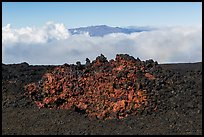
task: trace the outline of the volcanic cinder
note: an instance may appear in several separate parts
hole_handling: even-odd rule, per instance
[[[142,61],[138,58],[136,59],[133,57],[126,54],[117,54],[115,60],[107,61],[106,57],[102,53],[100,57],[99,55],[94,61],[90,62],[88,58],[85,65],[83,65],[79,62],[75,63],[78,65],[70,65],[66,64],[58,66],[51,71],[44,74],[41,80],[37,83],[31,83],[25,86],[26,93],[40,108],[61,109],[72,109],[76,111],[87,115],[91,118],[104,119],[123,118],[129,115],[147,113],[151,113],[157,110],[157,104],[159,100],[159,95],[156,90],[152,90],[157,78],[156,74],[151,73],[161,71],[161,67],[158,66],[158,63],[152,60]],[[148,83],[151,83],[151,87],[147,86]]]

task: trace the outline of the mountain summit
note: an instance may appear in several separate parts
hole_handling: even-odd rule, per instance
[[[151,29],[149,28],[143,28],[145,27],[141,28],[139,27],[129,28],[113,27],[112,27],[105,25],[99,25],[95,26],[81,27],[78,28],[68,29],[72,35],[79,34],[88,33],[89,35],[94,37],[95,36],[102,36],[112,33],[122,33],[129,34],[135,32],[149,31]]]

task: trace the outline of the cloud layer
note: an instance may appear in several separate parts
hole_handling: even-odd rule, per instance
[[[103,54],[109,59],[115,58],[115,55],[119,53],[126,53],[136,58],[138,57],[142,60],[150,59],[150,58],[161,63],[193,62],[202,61],[202,27],[168,27],[150,31],[146,31],[137,33],[126,34],[120,33],[114,33],[106,35],[102,37],[90,37],[88,33],[75,35],[72,35],[68,32],[66,27],[62,24],[51,22],[47,22],[44,26],[40,28],[32,27],[28,27],[17,29],[13,29],[9,24],[2,28],[2,60],[5,64],[27,62],[34,65],[46,64],[54,64],[75,63],[76,61],[80,61],[84,64],[87,57],[91,60],[95,59],[98,55]]]

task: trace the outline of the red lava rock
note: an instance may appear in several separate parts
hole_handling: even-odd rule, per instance
[[[85,112],[90,118],[107,119],[118,118],[120,119],[126,117],[131,114],[137,114],[139,110],[149,109],[149,111],[152,111],[149,106],[150,102],[156,106],[148,97],[150,92],[152,92],[142,88],[140,81],[138,79],[146,78],[150,81],[156,78],[151,74],[146,72],[145,63],[126,54],[117,54],[115,60],[107,61],[105,57],[102,55],[96,58],[92,63],[87,59],[87,63],[83,66],[78,62],[76,66],[67,64],[63,65],[57,67],[51,72],[46,73],[42,78],[42,87],[40,87],[38,83],[32,83],[26,86],[25,85],[25,89],[33,101],[41,108],[45,107],[46,108],[70,109],[74,108],[79,112]],[[154,66],[149,63],[148,66]],[[156,110],[156,107],[153,108]]]
[[[145,73],[145,75],[147,78],[153,80],[151,79],[155,79],[156,78],[152,75],[148,73]]]

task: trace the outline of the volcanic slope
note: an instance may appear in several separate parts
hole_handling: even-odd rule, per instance
[[[156,65],[159,69],[151,69],[147,72],[157,78],[153,84],[147,80],[141,81],[144,87],[149,87],[156,91],[159,97],[156,111],[149,111],[152,113],[147,113],[144,111],[138,115],[129,115],[121,119],[109,119],[105,120],[101,119],[90,119],[85,113],[80,113],[76,110],[59,109],[39,108],[29,97],[25,95],[25,86],[33,82],[38,83],[47,72],[53,72],[54,68],[62,66],[33,66],[26,63],[19,64],[7,64],[9,65],[2,64],[2,134],[46,134],[44,135],[53,134],[64,134],[68,135],[73,134],[131,134],[137,134],[141,135],[148,134],[154,135],[163,134],[202,134],[202,63],[163,64]],[[144,64],[148,64],[152,65],[152,60],[144,61]],[[123,54],[130,59],[131,57]]]

